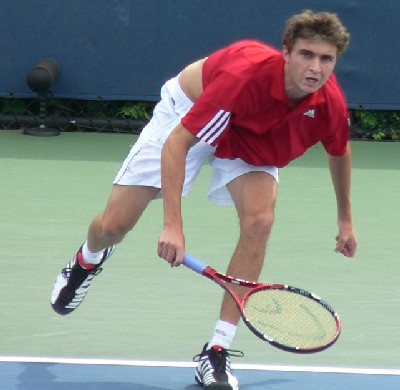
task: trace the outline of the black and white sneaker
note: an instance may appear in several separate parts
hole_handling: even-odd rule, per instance
[[[56,278],[51,296],[51,304],[54,311],[61,315],[67,315],[78,307],[85,297],[91,284],[92,279],[102,271],[102,265],[111,255],[116,247],[112,246],[103,250],[103,256],[100,263],[96,265],[91,265],[86,268],[84,268],[79,264],[83,262],[82,251],[82,246],[67,265]]]
[[[239,384],[237,379],[231,369],[230,364],[230,356],[242,357],[244,356],[243,352],[234,350],[227,350],[219,346],[214,346],[207,350],[207,343],[204,347],[202,352],[194,357],[192,360],[199,363],[195,371],[195,379],[198,384],[203,386],[204,389],[211,390],[239,390]]]

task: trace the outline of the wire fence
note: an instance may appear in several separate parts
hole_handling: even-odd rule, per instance
[[[38,99],[5,98],[0,100],[0,129],[5,130],[24,129],[41,125],[54,128],[64,132],[71,131],[98,131],[131,133],[138,134],[151,116],[154,107],[154,103],[94,100],[93,101],[81,100],[59,99]]]

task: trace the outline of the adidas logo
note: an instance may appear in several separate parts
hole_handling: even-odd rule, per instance
[[[311,118],[315,118],[315,109],[311,109],[307,111],[302,115],[307,116]]]

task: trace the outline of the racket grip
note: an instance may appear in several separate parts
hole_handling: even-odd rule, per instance
[[[186,267],[192,270],[197,273],[202,274],[205,268],[207,268],[207,265],[200,260],[188,254],[185,254],[184,258],[183,263]]]

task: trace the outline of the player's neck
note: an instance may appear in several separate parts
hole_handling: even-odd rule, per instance
[[[290,85],[285,85],[285,93],[291,107],[295,107],[300,104],[300,102],[308,96],[309,96],[309,93],[307,93],[299,89],[296,85],[292,84],[291,85],[289,84]]]

